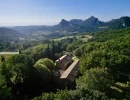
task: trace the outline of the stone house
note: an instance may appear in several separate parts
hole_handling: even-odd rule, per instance
[[[60,70],[65,70],[68,64],[69,65],[71,62],[72,64],[72,57],[67,55],[65,55],[55,61],[56,65],[56,68]]]
[[[59,79],[61,87],[67,87],[72,88],[74,86],[76,77],[80,76],[79,75],[79,60],[72,61],[72,57],[68,56],[69,55],[65,55],[63,56],[57,60],[56,61],[56,67],[58,71],[58,74],[57,75]]]

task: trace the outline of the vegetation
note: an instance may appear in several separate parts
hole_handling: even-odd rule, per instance
[[[130,62],[130,27],[122,29],[109,30],[102,32],[96,32],[90,33],[93,37],[87,41],[83,41],[84,35],[82,35],[65,38],[46,40],[34,42],[20,43],[16,43],[4,42],[0,43],[0,51],[14,51],[18,50],[22,53],[18,55],[1,55],[0,68],[0,99],[3,100],[9,99],[14,100],[26,100],[30,99],[37,100],[84,100],[116,100],[129,99],[130,97],[129,93],[130,89],[130,66],[129,68]],[[56,70],[54,61],[63,55],[65,53],[62,51],[67,51],[69,55],[71,55],[74,57],[73,60],[80,59],[80,76],[76,80],[72,91],[69,87],[63,88],[62,85],[55,75],[58,71]]]
[[[129,34],[130,28],[125,28],[127,29],[113,30],[102,32],[94,33],[94,37],[86,43],[80,42],[82,41],[71,42],[66,48],[66,50],[71,51],[79,58],[80,58],[80,71],[83,75],[78,79],[76,81],[76,89],[74,90],[62,90],[55,93],[43,93],[42,96],[34,98],[34,100],[49,100],[50,98],[53,100],[64,98],[64,100],[74,100],[78,98],[79,99],[91,99],[89,100],[97,99],[95,100],[102,99],[118,99],[125,99],[129,98],[129,90],[127,86],[126,85],[129,80],[130,71],[129,67],[130,57],[129,52],[130,36]],[[117,83],[123,84],[125,85],[117,85]]]

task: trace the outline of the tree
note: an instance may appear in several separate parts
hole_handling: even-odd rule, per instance
[[[22,52],[19,48],[19,54],[22,54]]]
[[[45,65],[36,63],[34,66],[35,69],[36,67],[36,69],[40,75],[40,76],[43,82],[44,81],[46,83],[48,83],[50,81],[51,77],[51,72],[50,71]]]
[[[50,57],[50,50],[49,43],[48,41],[47,53],[48,53],[48,57]]]
[[[102,69],[98,68],[93,68],[91,69],[86,71],[83,76],[76,80],[77,85],[77,89],[82,89],[80,90],[84,89],[95,90],[102,92],[104,92],[108,91],[112,82],[112,81],[108,73]]]
[[[80,57],[82,53],[81,54],[81,50],[82,49],[78,48],[73,51],[74,55]]]
[[[31,47],[31,48],[26,49],[23,53],[24,54],[28,55],[32,58],[33,58],[35,62],[40,59],[46,57],[47,57],[47,45],[45,44],[39,44],[39,45]]]
[[[1,62],[4,62],[5,60],[4,56],[1,56]]]
[[[82,90],[77,89],[75,90],[70,90],[64,89],[66,90],[58,90],[55,94],[53,93],[43,93],[41,96],[37,97],[36,97],[32,100],[62,100],[60,99],[65,100],[116,100],[114,99],[109,99],[105,94],[100,92],[100,91]]]
[[[27,88],[23,88],[29,85],[28,84],[24,84],[29,80],[30,80],[31,74],[30,74],[32,70],[33,66],[33,60],[27,56],[25,55],[20,54],[18,55],[14,55],[9,58],[6,62],[2,63],[1,70],[2,75],[5,77],[6,85],[9,89],[10,87],[12,91],[11,92],[12,97],[14,97],[16,99],[23,98],[21,97],[23,94],[27,94],[24,92],[27,91]]]
[[[47,58],[41,58],[43,59],[39,59],[36,63],[36,64],[40,64],[44,65],[50,70],[54,70],[55,68],[54,62],[51,60]]]
[[[0,100],[5,100],[9,99],[9,98],[11,95],[11,88],[8,88],[6,84],[5,78],[1,75],[0,76]]]
[[[52,42],[52,53],[54,57],[55,52],[55,48],[54,39]]]
[[[15,55],[10,58],[7,62],[7,65],[8,63],[10,67],[12,72],[13,72],[13,78],[11,78],[15,81],[16,81],[17,84],[17,81],[21,81],[21,82],[25,80],[25,79],[29,77],[28,74],[29,76],[29,72],[30,70],[33,66],[33,60],[27,56],[25,55],[19,54],[21,55]]]
[[[129,79],[127,83],[128,87],[127,100],[129,100],[130,98],[130,76],[129,74]]]

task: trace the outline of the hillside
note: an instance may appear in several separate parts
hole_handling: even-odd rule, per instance
[[[130,26],[130,17],[126,16],[122,17],[118,19],[112,20],[110,22],[104,23],[108,26],[109,26],[110,29],[116,29],[125,28]]]
[[[130,27],[123,29],[119,29],[109,30],[102,32],[98,32],[92,33],[94,37],[91,41],[103,42],[109,40],[114,39],[120,37],[122,37],[129,34],[130,32]]]
[[[99,19],[93,16],[91,16],[91,17],[85,20],[84,21],[82,24],[82,26],[89,26],[94,27],[99,26],[104,24],[104,22],[97,20]]]
[[[91,16],[91,17],[85,20],[77,19],[73,19],[69,21],[62,19],[59,23],[59,24],[51,26],[42,25],[40,26],[35,25],[29,26],[18,26],[11,28],[13,29],[5,28],[1,28],[0,32],[1,31],[2,32],[1,35],[1,39],[0,41],[5,41],[3,40],[10,41],[18,41],[20,37],[21,40],[26,40],[30,41],[35,40],[42,40],[48,38],[55,38],[69,35],[75,33],[73,34],[88,32],[86,33],[91,34],[91,32],[97,32],[114,29],[119,29],[126,28],[130,26],[130,17],[126,16],[122,17],[118,19],[114,19],[110,21],[106,22],[101,21],[97,18],[93,16]],[[24,38],[22,37],[26,35],[26,38]],[[3,33],[5,34],[3,35],[2,35]],[[5,35],[6,33],[6,37]]]
[[[52,97],[54,98],[54,100],[61,98],[66,97],[66,100],[74,100],[78,98],[78,99],[85,98],[85,100],[89,99],[92,100],[105,100],[101,98],[105,98],[107,100],[116,100],[125,99],[127,100],[129,95],[129,88],[128,84],[129,80],[130,70],[129,66],[130,62],[130,51],[129,53],[130,45],[130,27],[123,29],[108,30],[103,32],[95,32],[93,38],[88,42],[84,42],[76,40],[73,37],[71,41],[71,42],[66,39],[66,43],[65,40],[62,45],[65,45],[67,42],[67,46],[65,50],[72,52],[73,50],[73,54],[77,56],[80,60],[80,67],[79,67],[81,75],[80,77],[76,79],[76,88],[73,90],[69,90],[70,88],[69,89],[57,91],[56,93],[44,93],[40,96],[35,98],[34,100],[38,98],[42,99],[44,98],[45,100]],[[62,42],[65,39],[61,39]],[[57,95],[59,96],[61,97],[57,97]],[[61,46],[58,47],[61,48]],[[83,95],[86,94],[88,95]]]
[[[130,26],[130,17],[126,16],[116,19],[106,22],[101,21],[97,18],[93,16],[92,16],[89,18],[84,20],[80,19],[73,19],[69,21],[68,21],[64,19],[61,20],[61,22],[59,22],[59,24],[51,26],[42,25],[40,26],[35,26],[37,25],[31,26],[19,26],[13,27],[13,29],[22,33],[30,35],[34,34],[38,34],[47,35],[45,36],[50,37],[50,34],[59,31],[62,33],[63,31],[70,32],[87,32],[100,31],[104,30],[113,29],[125,28]],[[48,32],[49,32],[49,34],[45,34]],[[58,33],[57,36],[59,35]]]
[[[82,19],[73,19],[69,21],[69,22],[73,24],[80,25],[84,22],[83,21]]]
[[[8,87],[6,89],[11,88],[15,93],[20,92],[19,96],[13,94],[12,91],[7,91],[10,93],[9,97],[13,95],[16,99],[23,98],[28,100],[34,98],[34,100],[44,99],[47,100],[53,100],[51,97],[55,98],[54,100],[61,99],[65,96],[67,100],[74,100],[78,98],[79,100],[83,98],[93,100],[104,100],[103,97],[107,100],[113,100],[128,99],[129,93],[128,89],[130,87],[128,83],[129,82],[130,68],[129,69],[130,61],[130,27],[122,29],[108,30],[101,32],[95,32],[90,34],[94,35],[90,38],[86,35],[82,35],[68,36],[63,38],[46,40],[34,42],[27,42],[21,45],[22,48],[21,51],[22,54],[12,56],[8,59],[2,55],[1,56],[1,65],[0,70],[2,73],[0,77],[5,82],[10,81],[12,85],[4,85]],[[75,59],[80,59],[80,63],[79,67],[80,75],[74,80],[70,82],[68,79],[64,80],[64,83],[66,82],[66,84],[61,84],[60,74],[62,71],[58,71],[53,61],[55,61],[65,54],[71,55]],[[74,74],[73,74],[68,78],[72,78]],[[63,21],[67,23],[69,22]],[[70,24],[63,24],[68,25]]]
[[[22,33],[30,35],[28,34],[32,34],[36,32],[44,30],[44,31],[48,30],[49,26],[41,25],[42,26],[33,25],[31,26],[17,26],[13,27],[13,29]]]
[[[21,39],[19,38],[23,38],[23,34],[22,34],[19,32],[15,30],[7,28],[0,28],[0,41],[3,42],[15,42],[19,40]]]

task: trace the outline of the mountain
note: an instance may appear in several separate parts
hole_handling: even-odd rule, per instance
[[[126,16],[125,16],[123,17],[122,17],[118,19],[114,19],[110,21],[105,23],[105,24],[103,25],[108,26],[109,29],[116,29],[125,28],[130,26],[130,17]]]
[[[1,27],[0,30],[0,42],[6,42],[4,41],[9,42],[15,42],[19,40],[21,38],[23,38],[23,34],[22,34],[19,32],[15,30],[7,28]]]
[[[69,21],[71,24],[81,25],[84,21],[80,19],[73,19]]]
[[[57,25],[61,28],[71,27],[72,24],[64,19],[62,19],[60,23]]]
[[[110,21],[106,22],[101,21],[97,18],[93,16],[91,16],[91,17],[85,20],[79,19],[73,19],[69,21],[68,21],[64,19],[62,19],[59,23],[59,24],[51,26],[47,26],[43,25],[39,26],[17,26],[13,28],[15,30],[25,34],[32,35],[36,35],[40,34],[40,37],[43,36],[51,37],[48,35],[52,34],[51,35],[54,33],[57,34],[64,33],[64,31],[69,32],[67,33],[72,32],[88,32],[99,31],[111,29],[115,29],[129,27],[130,25],[130,17],[124,16],[126,17],[122,17],[118,19],[114,19]]]
[[[42,31],[48,30],[48,29],[50,26],[43,25],[39,26],[34,25],[30,26],[32,25],[28,26],[19,26],[13,27],[13,29],[22,33],[27,34],[32,34],[36,32],[40,31],[44,30]]]
[[[89,26],[94,27],[102,25],[104,22],[97,20],[99,19],[93,16],[91,16],[91,17],[85,20],[82,24],[82,26]]]

